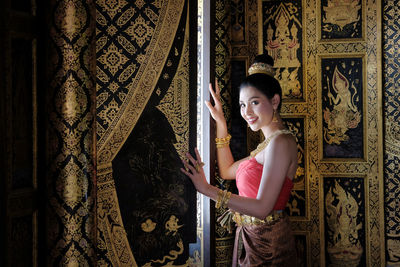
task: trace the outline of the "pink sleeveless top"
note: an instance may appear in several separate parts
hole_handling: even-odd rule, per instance
[[[239,195],[251,198],[256,198],[261,180],[263,168],[263,165],[257,162],[254,157],[248,160],[241,162],[237,169],[236,176],[236,184],[239,191]],[[292,180],[286,177],[285,181],[282,187],[281,191],[275,204],[273,210],[283,210],[288,202],[293,185]]]

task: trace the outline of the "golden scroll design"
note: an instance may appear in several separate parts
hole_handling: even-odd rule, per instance
[[[173,42],[185,1],[182,0],[178,1],[167,1],[164,19],[161,23],[160,35],[153,39],[154,45],[150,45],[148,50],[151,54],[145,64],[141,65],[139,72],[143,75],[133,83],[126,98],[121,109],[120,118],[115,120],[106,132],[101,140],[99,140],[98,161],[99,165],[110,163],[116,155],[126,140],[136,124],[156,85],[163,68]]]

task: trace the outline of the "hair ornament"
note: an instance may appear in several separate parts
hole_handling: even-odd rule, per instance
[[[259,62],[255,63],[253,63],[248,70],[249,75],[255,74],[258,73],[266,74],[272,77],[274,77],[274,70],[273,70],[271,65],[265,63]]]

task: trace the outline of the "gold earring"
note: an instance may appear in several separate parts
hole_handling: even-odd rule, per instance
[[[274,123],[278,122],[277,113],[275,109],[274,108],[273,115],[272,122],[276,122]]]

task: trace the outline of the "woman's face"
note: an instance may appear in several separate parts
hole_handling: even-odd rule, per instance
[[[262,93],[257,89],[253,87],[243,87],[240,91],[239,101],[240,107],[241,115],[246,121],[250,127],[253,131],[257,131],[270,124],[272,120],[274,107],[271,100],[267,98],[267,96]]]

